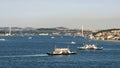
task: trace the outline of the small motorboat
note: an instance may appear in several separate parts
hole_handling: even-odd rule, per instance
[[[72,41],[71,44],[76,44],[76,42]]]
[[[93,44],[94,45],[87,45],[89,44],[85,45],[82,47],[77,47],[77,49],[82,50],[103,50],[103,47],[98,47]]]
[[[5,41],[7,39],[1,38],[0,37],[0,41]]]

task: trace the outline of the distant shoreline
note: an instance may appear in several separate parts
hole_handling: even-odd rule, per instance
[[[103,41],[114,42],[120,42],[120,40],[100,40],[92,39],[98,41]]]

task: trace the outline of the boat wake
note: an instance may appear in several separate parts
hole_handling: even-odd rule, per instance
[[[31,55],[17,55],[5,56],[0,56],[0,58],[4,58],[7,57],[5,58],[16,57],[40,57],[49,56],[46,54],[35,54]]]

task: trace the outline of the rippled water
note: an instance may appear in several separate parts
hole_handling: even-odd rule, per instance
[[[53,36],[11,36],[7,37],[8,36],[4,37],[0,37],[6,40],[0,40],[0,68],[120,68],[120,42],[116,42],[100,41],[88,40],[90,39],[80,37],[64,36],[54,36],[54,38],[51,37]],[[58,47],[68,47],[73,51],[77,51],[77,54],[75,55],[68,55],[66,56],[62,55],[54,56],[50,56],[45,53],[50,52],[54,49],[55,44]],[[78,45],[79,46],[83,46],[85,44],[94,44],[98,46],[98,47],[102,47],[105,49],[101,50],[77,50]],[[75,42],[75,44],[70,43],[72,42]]]

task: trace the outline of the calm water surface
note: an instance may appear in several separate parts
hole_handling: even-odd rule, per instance
[[[87,38],[67,36],[54,36],[54,38],[51,36],[12,36],[8,37],[0,37],[0,38],[4,38],[6,40],[0,40],[0,68],[120,68],[120,42],[116,42],[100,41],[95,41],[87,39]],[[77,55],[71,55],[63,56],[65,55],[53,56],[49,56],[45,53],[53,51],[55,45],[58,47],[69,47],[73,51],[77,51]],[[101,50],[91,50],[93,51],[87,50],[77,50],[77,47],[82,46],[85,44],[94,44],[98,46],[98,47],[102,47],[105,49]],[[76,44],[71,44],[72,41],[76,42]]]

